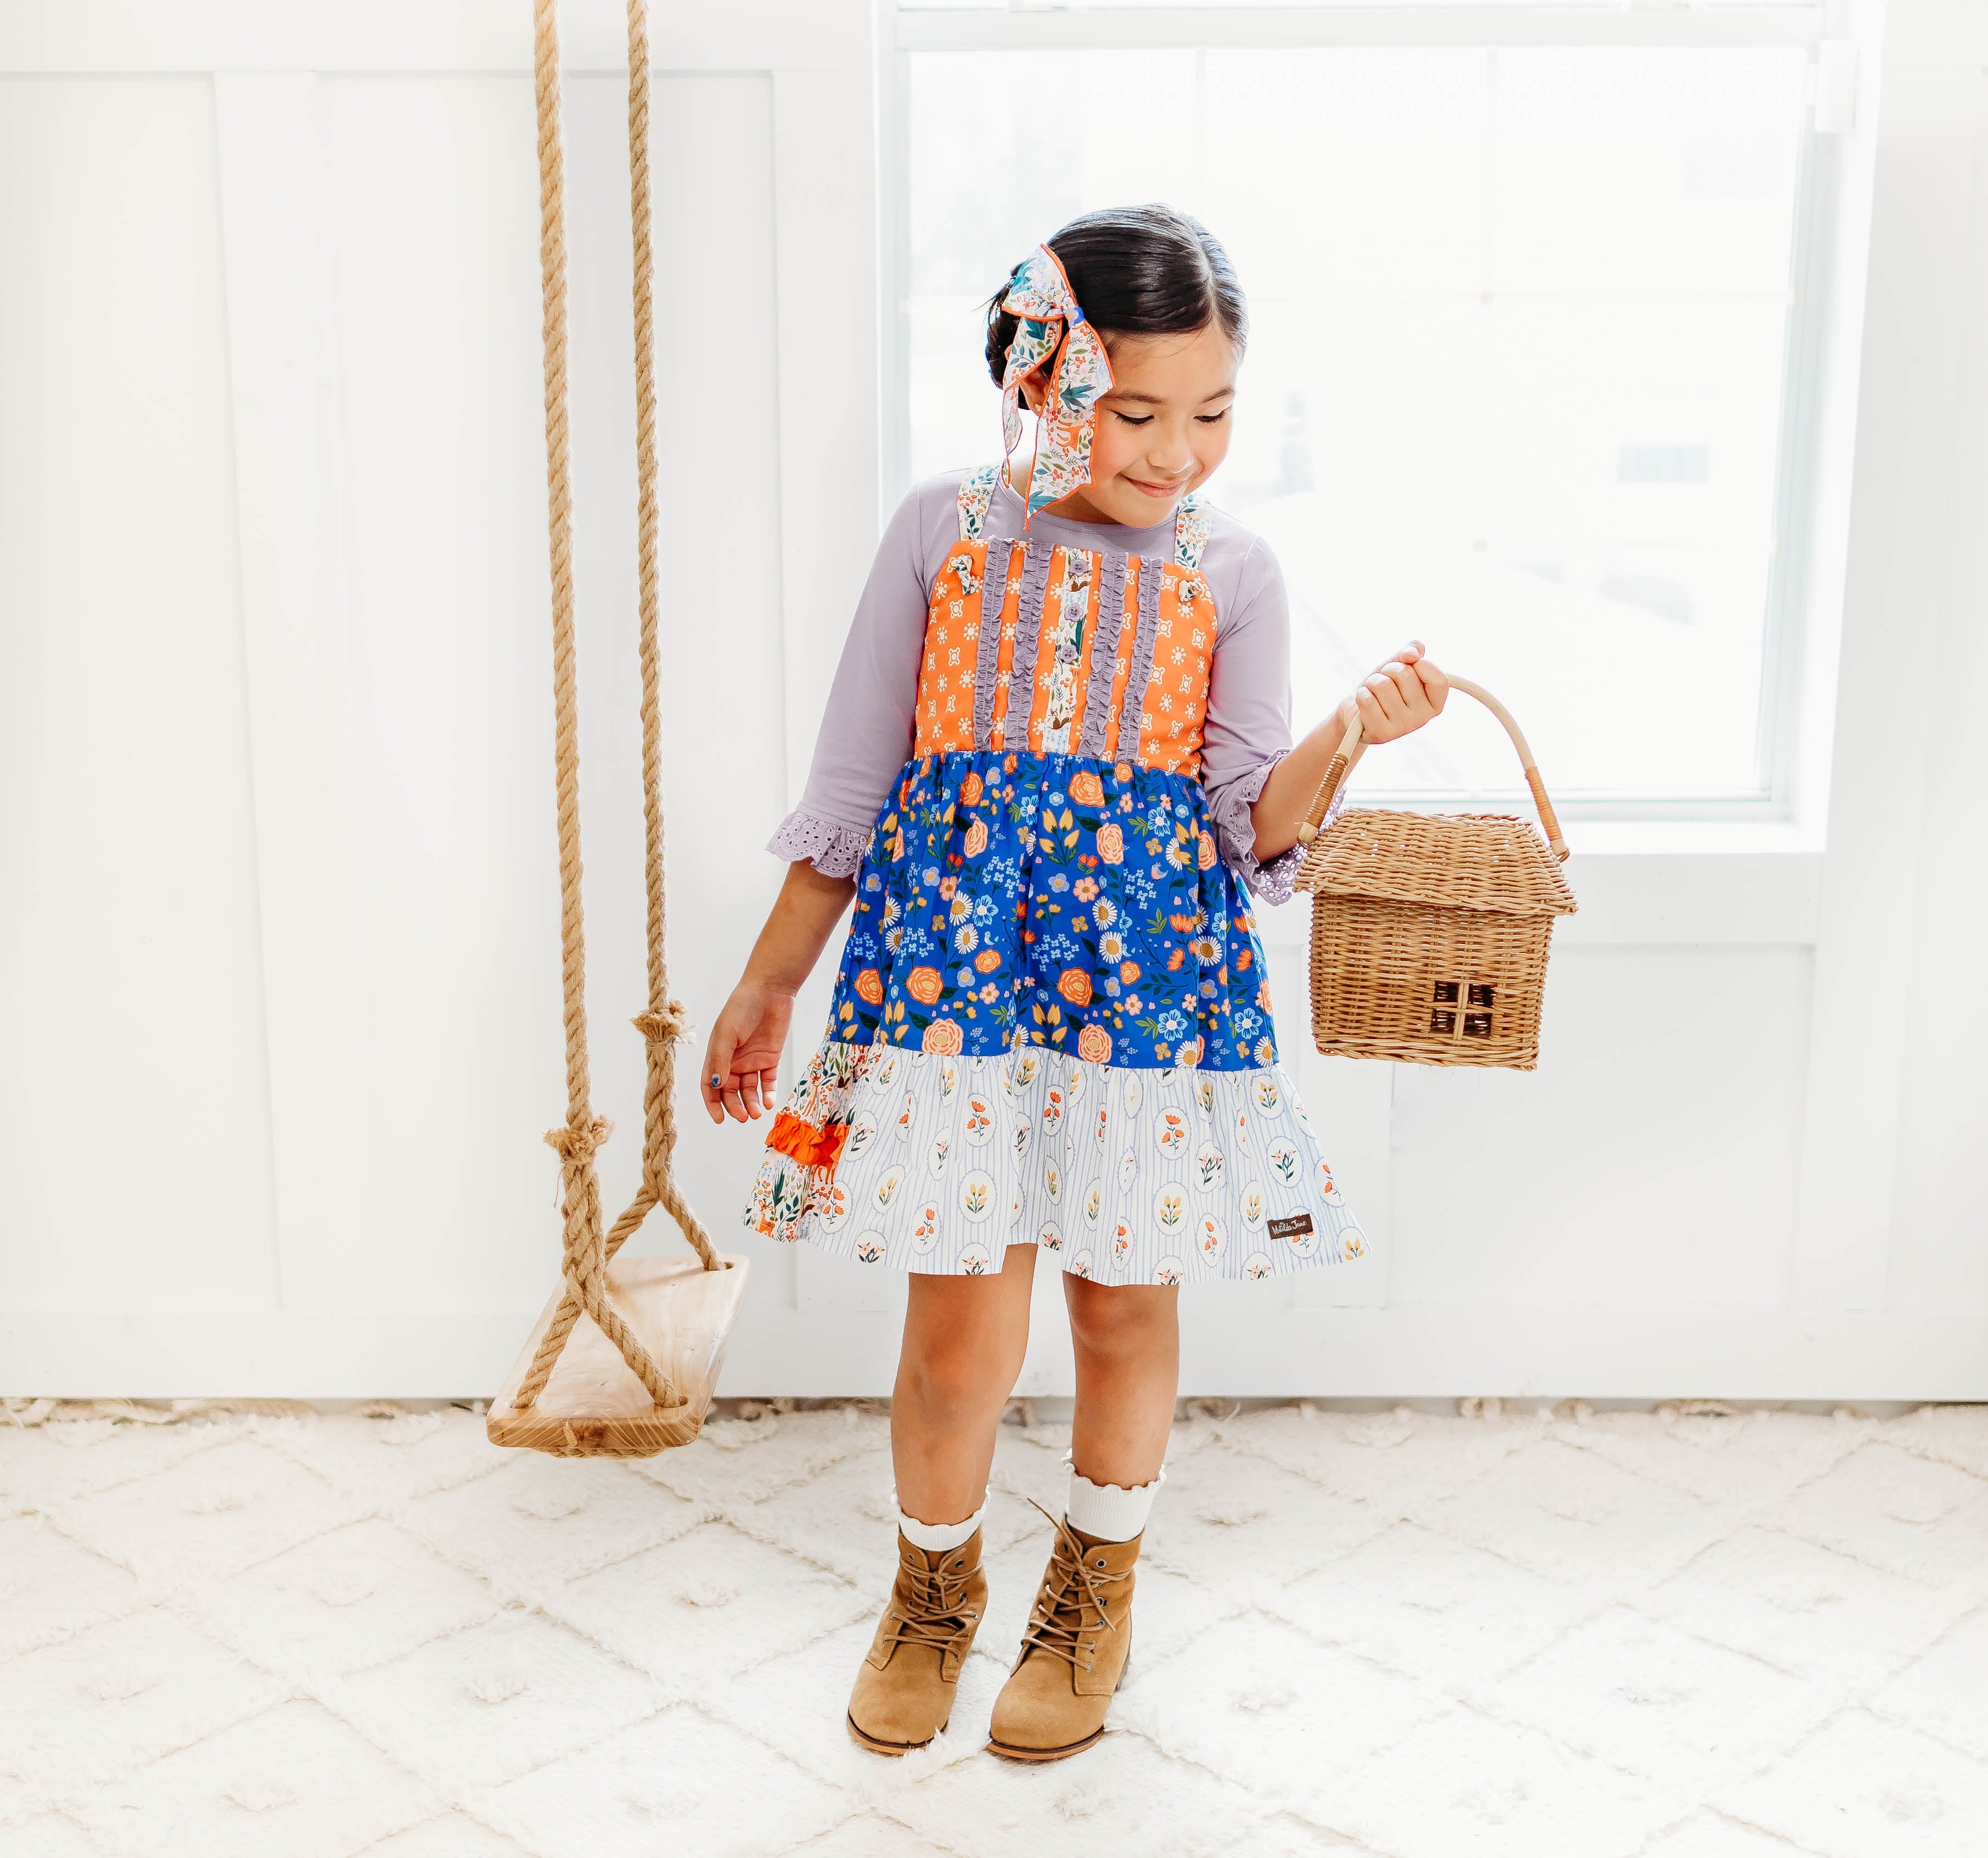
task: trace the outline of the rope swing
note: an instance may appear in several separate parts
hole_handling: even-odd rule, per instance
[[[562,1280],[487,1416],[491,1440],[564,1455],[646,1456],[695,1437],[701,1426],[749,1273],[746,1258],[718,1254],[675,1179],[674,1049],[688,1031],[686,1009],[668,987],[658,651],[658,533],[649,141],[650,80],[647,0],[628,0],[630,198],[633,221],[641,675],[648,1008],[633,1020],[647,1047],[641,1183],[625,1211],[604,1233],[595,1156],[614,1126],[593,1111],[587,1027],[568,394],[566,254],[557,0],[535,0],[534,70],[540,189],[540,242],[566,1118],[544,1138],[559,1156],[563,1226]],[[674,1220],[698,1257],[615,1261],[623,1246],[658,1204]]]

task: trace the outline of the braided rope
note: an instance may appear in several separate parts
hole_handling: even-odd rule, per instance
[[[680,1394],[614,1308],[607,1264],[656,1203],[667,1207],[708,1270],[722,1267],[708,1237],[683,1199],[674,1179],[674,1047],[687,1029],[683,1003],[668,997],[665,962],[657,644],[658,530],[652,334],[653,256],[650,239],[647,145],[649,80],[646,0],[629,0],[631,171],[635,225],[637,361],[644,796],[650,1009],[635,1022],[649,1045],[642,1188],[610,1233],[604,1235],[595,1153],[612,1126],[592,1113],[585,1010],[569,421],[567,411],[566,274],[557,0],[535,0],[535,83],[541,190],[541,256],[549,528],[553,592],[553,660],[563,1000],[568,1093],[567,1123],[545,1136],[560,1158],[563,1221],[563,1295],[515,1400],[523,1410],[540,1395],[581,1312],[587,1314],[620,1353],[659,1408],[681,1406]]]
[[[638,591],[649,1008],[634,1021],[647,1046],[642,1188],[607,1240],[609,1257],[656,1203],[666,1208],[708,1271],[722,1268],[713,1244],[678,1186],[672,1163],[676,1139],[674,1084],[675,1045],[689,1029],[684,1004],[669,997],[667,971],[658,645],[659,549],[656,394],[654,360],[654,261],[649,156],[651,79],[647,0],[628,0],[628,123],[633,253],[638,523]]]

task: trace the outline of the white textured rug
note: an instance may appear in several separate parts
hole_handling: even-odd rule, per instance
[[[39,1406],[0,1426],[0,1850],[9,1858],[605,1858],[805,1853],[813,1858],[1361,1853],[1384,1858],[1978,1858],[1988,1837],[1988,1408],[1931,1408],[1888,1421],[1767,1412],[1498,1413],[1459,1416],[1271,1408],[1182,1423],[1141,1571],[1134,1663],[1101,1745],[1064,1765],[1018,1768],[982,1752],[985,1723],[1046,1553],[1047,1527],[1023,1498],[1058,1498],[1063,1427],[1004,1426],[988,1529],[992,1600],[947,1738],[899,1763],[864,1754],[844,1736],[843,1707],[892,1565],[885,1420],[857,1406],[716,1420],[695,1446],[640,1464],[561,1461],[492,1449],[469,1412],[69,1417]]]

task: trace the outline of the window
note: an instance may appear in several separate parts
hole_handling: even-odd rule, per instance
[[[1200,15],[1206,45],[1140,44],[1135,14],[1112,11],[1109,47],[1002,42],[1015,15],[899,15],[899,486],[999,451],[998,398],[981,363],[984,300],[1019,256],[1078,211],[1125,201],[1165,199],[1196,215],[1226,243],[1250,299],[1253,326],[1231,455],[1209,493],[1276,547],[1293,597],[1295,719],[1300,729],[1407,635],[1506,698],[1525,723],[1554,794],[1577,813],[1695,816],[1770,810],[1777,797],[1777,664],[1792,631],[1788,513],[1801,509],[1800,462],[1783,439],[1804,380],[1797,295],[1810,51],[1799,7],[1762,12],[1759,43],[1708,9],[1704,43],[1498,43],[1490,5],[1447,15],[1457,42],[1391,44],[1222,43],[1220,15]],[[1367,783],[1429,801],[1523,793],[1509,747],[1487,716],[1462,716],[1365,764]]]

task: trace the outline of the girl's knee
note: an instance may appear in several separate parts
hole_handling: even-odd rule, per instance
[[[926,1418],[941,1422],[962,1423],[973,1420],[1003,1405],[1019,1367],[1019,1353],[1011,1361],[1009,1349],[954,1336],[931,1338],[916,1346],[908,1337],[900,1361],[900,1394],[913,1400]]]
[[[1067,1280],[1067,1298],[1073,1340],[1077,1348],[1094,1355],[1137,1355],[1172,1342],[1177,1332],[1178,1291],[1172,1288],[1153,1286],[1106,1286],[1073,1278]]]

